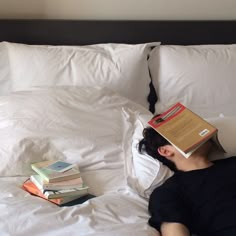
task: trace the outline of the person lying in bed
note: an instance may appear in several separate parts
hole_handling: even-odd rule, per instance
[[[166,140],[153,129],[150,127],[144,128],[143,137],[139,144],[139,151],[145,151],[151,156],[162,162],[170,168],[175,171],[175,174],[167,180],[161,186],[156,188],[151,194],[149,202],[149,211],[151,215],[148,223],[155,228],[164,236],[187,236],[192,234],[196,234],[200,236],[236,236],[236,158],[228,158],[212,162],[208,159],[208,155],[213,145],[211,141],[207,142],[198,149],[187,159],[181,154]]]

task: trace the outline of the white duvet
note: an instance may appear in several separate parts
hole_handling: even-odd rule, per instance
[[[0,213],[0,236],[51,235],[55,236],[74,235],[159,235],[156,231],[147,224],[149,216],[147,208],[149,203],[128,186],[127,181],[129,173],[132,168],[132,156],[131,145],[136,121],[142,116],[150,116],[150,113],[140,106],[106,89],[96,88],[76,88],[67,87],[55,89],[36,89],[31,91],[14,93],[8,96],[0,97]],[[22,183],[33,173],[29,164],[47,159],[59,159],[74,163],[78,163],[84,180],[90,188],[90,193],[99,196],[82,204],[71,207],[59,207],[51,203],[31,195],[21,189]]]

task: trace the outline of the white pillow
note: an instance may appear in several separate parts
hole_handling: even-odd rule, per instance
[[[143,114],[136,119],[134,132],[133,136],[132,147],[132,156],[131,154],[132,159],[130,165],[127,165],[130,167],[128,171],[128,185],[142,196],[148,198],[154,189],[162,184],[168,178],[173,175],[173,171],[172,171],[167,167],[157,160],[145,153],[139,153],[138,147],[139,141],[143,138],[142,133],[144,128],[147,127],[147,122],[153,117],[149,114]]]
[[[93,86],[107,87],[136,102],[149,109],[147,98],[149,93],[149,88],[150,78],[147,59],[152,47],[160,43],[153,43],[133,45],[125,44],[101,44],[85,46],[40,46],[8,43],[8,50],[11,69],[12,91],[28,90],[35,86],[60,86],[65,85],[70,86],[95,87]]]
[[[5,42],[0,42],[0,96],[3,95],[8,94],[11,88],[9,87],[11,86],[10,79],[10,71],[8,55],[6,44]]]
[[[221,113],[227,116],[236,115],[235,103],[236,99],[236,94],[235,90],[236,86],[236,45],[211,45],[183,46],[171,45],[156,47],[151,53],[149,61],[150,71],[153,81],[153,83],[158,95],[158,101],[156,104],[156,113],[161,113],[177,102],[181,102],[186,106],[203,117],[207,118],[212,117],[217,117]]]
[[[223,147],[226,152],[222,155],[220,155],[226,157],[236,156],[236,140],[235,142],[236,136],[236,116],[228,117],[224,117],[220,117],[208,119],[207,120],[217,128],[218,128],[218,137],[219,141]],[[214,159],[219,159],[217,158],[216,158]]]

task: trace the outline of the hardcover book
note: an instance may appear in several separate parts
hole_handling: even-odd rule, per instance
[[[47,181],[47,182],[52,183],[59,181],[63,181],[72,179],[80,177],[80,172],[78,167],[74,167],[66,171],[62,172],[55,171],[47,168],[50,166],[56,161],[42,161],[44,162],[40,162],[31,164],[31,168],[38,174]]]
[[[39,197],[47,200],[51,202],[61,206],[62,205],[68,204],[68,203],[77,199],[86,195],[79,195],[63,197],[51,199],[48,199],[33,183],[29,180],[25,182],[22,187],[23,187],[23,189],[32,194]]]
[[[53,183],[50,183],[48,182],[43,178],[39,175],[32,175],[30,178],[31,181],[39,188],[46,190],[56,190],[67,189],[78,188],[82,188],[83,186],[83,182],[81,177],[69,180],[61,181]]]
[[[198,148],[207,141],[212,138],[220,149],[224,151],[218,140],[217,132],[218,132],[217,128],[212,125],[202,118],[190,110],[180,103],[177,103],[168,110],[160,115],[155,117],[147,123],[154,129],[174,146],[181,154],[187,158]]]

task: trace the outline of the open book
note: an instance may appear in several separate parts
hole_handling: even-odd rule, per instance
[[[221,145],[218,140],[217,132],[218,132],[217,128],[212,125],[202,118],[190,110],[180,103],[177,103],[165,112],[149,121],[149,125],[157,131],[161,135],[173,145],[181,154],[187,158],[197,149],[204,143],[212,138],[219,148],[224,151],[223,147]]]

